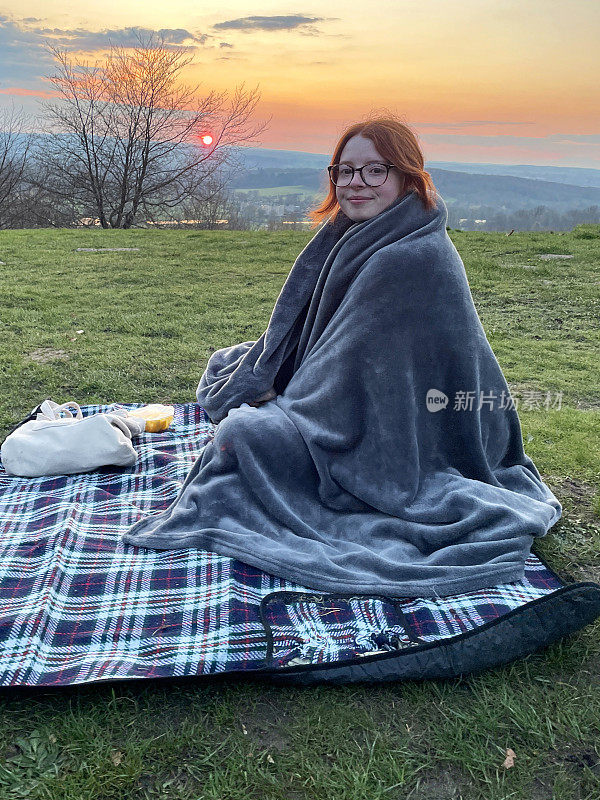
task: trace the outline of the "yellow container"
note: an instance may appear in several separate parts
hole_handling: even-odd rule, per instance
[[[131,415],[145,420],[145,431],[150,432],[160,432],[168,429],[174,417],[174,408],[172,405],[152,404],[130,411]]]

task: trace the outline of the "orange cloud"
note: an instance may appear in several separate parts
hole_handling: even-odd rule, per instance
[[[18,87],[7,87],[9,88],[0,89],[0,94],[4,94],[16,96],[34,96],[44,98],[51,98],[61,96],[57,91],[46,91],[39,89],[29,89]]]

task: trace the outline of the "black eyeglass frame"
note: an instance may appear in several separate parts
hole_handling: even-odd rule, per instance
[[[359,168],[354,168],[349,165],[345,165],[352,169],[352,174],[349,181],[344,186],[350,185],[357,171],[360,175],[361,179],[366,186],[370,186],[372,188],[377,188],[386,182],[389,176],[389,172],[391,168],[396,168],[396,165],[373,161],[366,164]],[[387,171],[386,175],[382,183],[373,186],[366,181],[363,172],[364,167],[372,166],[374,164],[386,167]],[[331,183],[335,186],[339,185],[333,181],[331,172],[335,167],[339,168],[341,164],[328,165],[327,169]]]

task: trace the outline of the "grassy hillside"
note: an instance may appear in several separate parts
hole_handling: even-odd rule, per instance
[[[0,696],[0,797],[89,799],[150,798],[293,800],[437,800],[591,800],[600,796],[600,627],[598,623],[526,660],[462,680],[390,685],[307,689],[185,682],[85,686],[61,692],[11,691]],[[293,261],[312,234],[293,232],[39,230],[0,232],[1,333],[0,430],[5,431],[47,396],[61,402],[189,402],[212,350],[260,336]],[[568,579],[600,581],[600,226],[582,226],[567,234],[449,233],[465,263],[475,303],[492,347],[518,402],[526,451],[564,506],[564,517],[534,548]],[[528,391],[543,402],[549,392],[554,408],[527,408]],[[126,252],[77,252],[77,248],[137,248]],[[515,767],[502,767],[507,747],[516,751]],[[573,257],[542,259],[547,254]],[[51,765],[61,764],[59,778]]]

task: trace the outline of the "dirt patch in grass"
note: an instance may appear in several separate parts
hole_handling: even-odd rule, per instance
[[[409,737],[414,742],[419,740],[426,741],[429,730],[430,720],[423,712],[419,702],[413,697],[406,697],[402,683],[372,686],[361,696],[352,699],[352,706],[356,709],[357,719],[361,714],[378,730],[385,732],[389,730],[394,736],[403,737]]]
[[[461,800],[474,788],[471,780],[453,766],[440,767],[434,772],[427,772],[422,775],[414,789],[404,796],[408,800]]]
[[[594,498],[597,493],[597,489],[590,484],[567,477],[563,478],[558,478],[554,477],[552,480],[552,490],[565,507],[565,511],[569,511],[570,505],[574,514],[585,522],[600,525],[600,520],[594,509]]]
[[[177,768],[170,771],[144,773],[139,777],[137,787],[131,791],[130,800],[149,800],[154,797],[158,800],[162,798],[179,796],[183,797],[190,796],[199,790],[201,785],[198,780],[189,775],[185,768]]]
[[[554,800],[554,794],[551,782],[547,784],[540,779],[536,779],[530,789],[530,800]]]
[[[549,751],[547,758],[547,766],[544,775],[537,778],[536,784],[545,788],[554,784],[558,776],[562,776],[561,783],[570,785],[574,789],[573,797],[584,798],[596,797],[597,794],[589,793],[589,789],[593,786],[597,787],[600,776],[600,758],[592,744],[579,743],[569,744]],[[551,792],[540,792],[534,797],[546,800],[552,800],[555,795]]]
[[[591,411],[596,411],[600,410],[600,397],[598,398],[593,398],[589,400],[581,400],[577,401],[576,407],[578,410]]]
[[[264,750],[280,752],[286,749],[290,743],[288,729],[291,721],[288,711],[265,698],[261,698],[241,710],[238,720],[243,733],[258,751]]]
[[[591,746],[583,747],[573,745],[566,748],[564,752],[560,754],[560,759],[567,767],[578,772],[583,769],[589,769],[595,776],[600,776],[600,758]]]
[[[579,581],[588,581],[600,584],[600,566],[587,564],[585,565],[573,565],[571,568],[571,574],[574,580]]]
[[[590,499],[595,493],[595,488],[589,484],[569,478],[564,478],[562,485],[562,490],[578,500]]]
[[[53,361],[63,361],[68,360],[69,354],[63,350],[46,347],[44,348],[39,348],[27,354],[28,358],[38,363],[47,363]]]

